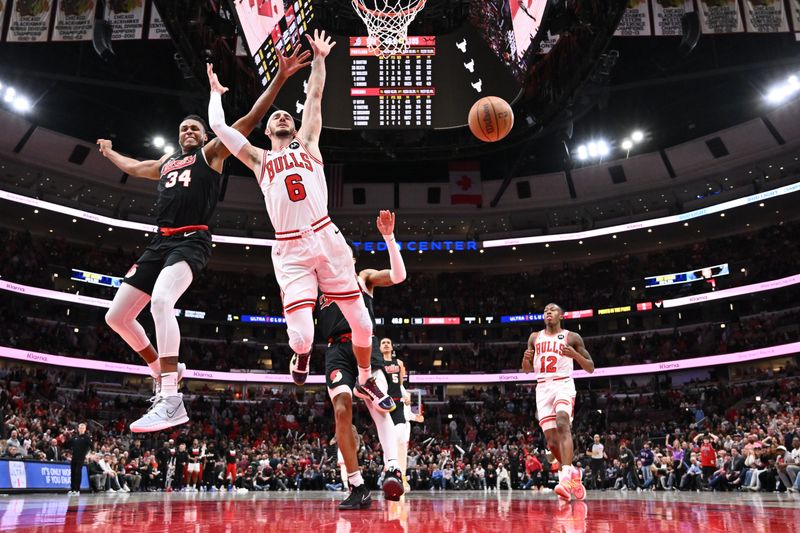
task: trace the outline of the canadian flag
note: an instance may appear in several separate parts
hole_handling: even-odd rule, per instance
[[[463,204],[482,205],[482,190],[480,170],[480,163],[477,161],[457,161],[449,163],[449,168],[451,199],[451,204]]]

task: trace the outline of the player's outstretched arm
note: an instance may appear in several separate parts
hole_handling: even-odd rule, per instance
[[[325,59],[336,44],[322,31],[315,30],[313,37],[306,35],[314,54],[311,66],[311,74],[308,81],[307,95],[303,110],[302,125],[298,132],[298,136],[312,155],[321,161],[322,159],[318,144],[322,126],[321,105],[326,75]]]
[[[163,162],[167,159],[169,154],[165,154],[160,160],[150,160],[140,161],[120,154],[113,149],[112,141],[105,139],[99,139],[95,142],[99,147],[99,152],[127,175],[153,180],[160,180],[160,168]]]
[[[390,268],[382,270],[366,269],[359,274],[366,284],[367,289],[371,292],[374,287],[386,287],[398,284],[404,281],[407,275],[403,259],[395,239],[394,233],[395,221],[395,214],[387,210],[381,210],[376,220],[376,224],[386,243],[390,261]]]
[[[251,145],[244,135],[226,124],[220,96],[229,90],[220,84],[211,64],[207,64],[207,70],[211,91],[209,102],[208,114],[210,126],[223,145],[258,176],[260,172],[262,150]]]
[[[278,63],[279,67],[275,77],[267,88],[258,98],[249,112],[232,124],[232,128],[244,135],[247,136],[256,128],[273,104],[279,92],[287,79],[297,72],[310,64],[311,51],[307,50],[302,51],[298,45],[291,54],[286,56],[278,53]],[[218,159],[223,161],[231,153],[218,138],[209,142],[205,148],[206,157],[211,162]]]
[[[589,353],[586,349],[582,337],[578,334],[574,332],[569,332],[569,342],[564,348],[562,355],[572,358],[580,365],[582,369],[589,373],[593,373],[595,369],[594,363]]]

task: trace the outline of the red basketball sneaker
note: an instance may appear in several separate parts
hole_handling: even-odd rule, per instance
[[[586,496],[585,488],[582,484],[582,479],[581,470],[573,467],[572,472],[571,479],[570,477],[571,491],[572,495],[574,495],[577,500],[584,500]]]
[[[572,472],[573,471],[568,471],[565,473],[562,471],[559,482],[554,489],[554,491],[558,497],[562,500],[567,501],[571,500]]]

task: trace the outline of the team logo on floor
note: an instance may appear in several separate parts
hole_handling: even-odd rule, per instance
[[[330,375],[330,380],[332,384],[338,383],[344,377],[339,369],[332,371]]]

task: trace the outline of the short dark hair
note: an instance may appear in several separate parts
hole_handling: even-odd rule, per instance
[[[353,241],[348,238],[345,239],[352,252],[353,259],[358,260],[358,259],[360,252],[359,250],[353,242]]]
[[[181,122],[188,120],[191,120],[199,122],[203,128],[204,132],[204,133],[208,133],[209,129],[204,119],[198,115],[194,114],[190,114],[183,118]]]

